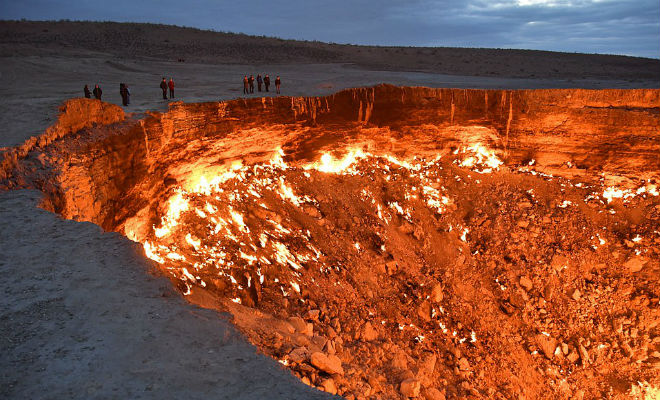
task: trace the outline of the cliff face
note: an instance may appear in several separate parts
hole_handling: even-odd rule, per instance
[[[48,207],[68,217],[96,222],[108,229],[117,228],[130,215],[157,204],[167,196],[169,187],[193,180],[199,171],[225,168],[238,160],[247,164],[268,159],[277,148],[283,148],[290,161],[310,161],[318,158],[321,152],[360,146],[376,153],[388,152],[403,156],[445,154],[456,148],[479,142],[494,150],[507,164],[513,166],[533,162],[538,171],[593,180],[603,173],[621,178],[656,178],[660,169],[660,90],[466,90],[399,87],[381,85],[376,87],[352,89],[321,98],[294,98],[284,97],[195,104],[172,103],[169,112],[126,120],[120,107],[95,101],[79,99],[64,103],[59,121],[44,134],[4,154],[0,176],[6,186],[37,186],[50,193]]]

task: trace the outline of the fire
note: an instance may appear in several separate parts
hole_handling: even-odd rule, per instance
[[[160,222],[143,241],[145,254],[183,282],[188,294],[195,285],[205,286],[209,279],[225,279],[229,285],[227,297],[241,300],[254,281],[267,285],[269,278],[261,269],[276,265],[288,268],[278,272],[271,282],[280,285],[281,293],[288,293],[292,286],[295,294],[301,291],[298,275],[309,265],[318,265],[317,270],[328,271],[338,267],[324,264],[321,260],[327,255],[313,244],[311,232],[283,220],[278,213],[271,211],[284,209],[278,202],[284,202],[298,210],[320,209],[320,202],[312,196],[299,194],[298,187],[313,179],[315,174],[349,175],[358,177],[379,176],[386,181],[412,179],[415,183],[402,193],[401,198],[386,201],[378,198],[369,190],[363,189],[360,196],[374,217],[386,224],[391,223],[396,215],[412,223],[415,207],[409,202],[420,202],[437,214],[442,214],[453,201],[443,193],[447,190],[436,182],[436,173],[439,156],[427,161],[421,159],[401,160],[391,155],[378,156],[359,149],[350,149],[343,157],[335,159],[328,153],[323,154],[317,162],[299,167],[287,165],[282,149],[277,149],[268,161],[250,166],[237,162],[229,168],[197,171],[180,186],[168,200]],[[358,255],[366,250],[361,242],[356,240],[353,246]],[[382,252],[386,247],[381,243],[377,246]],[[252,219],[252,215],[260,215],[257,219]],[[198,277],[189,271],[197,271]],[[285,289],[284,282],[290,282]]]
[[[341,159],[336,160],[328,153],[324,153],[321,157],[320,162],[314,163],[305,167],[305,169],[314,169],[326,173],[333,173],[338,174],[350,172],[349,168],[361,159],[369,157],[370,155],[362,151],[362,149],[352,149]]]
[[[489,149],[485,146],[479,143],[475,143],[461,150],[460,152],[468,156],[456,163],[461,167],[474,169],[473,170],[478,173],[489,173],[494,170],[498,170],[503,163],[496,155],[495,152]]]

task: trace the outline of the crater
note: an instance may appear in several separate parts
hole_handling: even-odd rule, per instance
[[[142,244],[146,254],[192,304],[230,312],[236,325],[264,353],[274,358],[308,385],[349,398],[454,397],[518,398],[623,397],[660,385],[659,246],[660,90],[465,90],[380,86],[342,91],[328,97],[308,98],[283,97],[196,104],[171,103],[168,112],[126,116],[118,106],[85,99],[67,100],[57,122],[41,136],[2,154],[0,188],[37,188],[44,193],[43,207],[72,220],[90,221]]]

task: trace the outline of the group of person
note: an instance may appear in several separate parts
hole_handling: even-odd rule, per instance
[[[258,92],[262,91],[263,86],[266,92],[269,92],[271,80],[267,73],[263,78],[259,73],[256,78],[252,75],[249,76],[245,75],[243,79],[243,94],[249,94],[254,93],[254,83],[255,79],[257,83]],[[173,78],[168,81],[163,76],[160,86],[164,100],[168,100],[168,89],[169,91],[169,99],[174,98],[174,92],[175,84]],[[95,99],[102,100],[102,90],[98,83],[91,92],[87,84],[84,87],[84,94],[85,98],[89,98],[93,95]],[[130,99],[131,93],[128,85],[124,83],[120,83],[120,94],[122,98],[122,104],[127,107],[130,103]],[[274,82],[277,94],[280,94],[281,79],[278,75]]]
[[[103,92],[99,84],[96,84],[93,90],[90,92],[88,85],[86,84],[83,89],[85,98],[89,98],[93,95],[95,99],[102,100],[102,96]],[[122,103],[125,107],[130,104],[130,97],[131,93],[128,85],[124,83],[120,83],[119,90],[120,94],[122,98]]]
[[[94,89],[90,92],[88,85],[86,84],[84,87],[84,94],[85,98],[91,98],[92,94],[93,94],[96,99],[101,100],[102,96],[102,90],[98,84],[96,84]]]
[[[246,74],[243,79],[243,94],[249,94],[254,93],[254,85],[255,79],[253,75],[248,76]],[[269,92],[269,89],[271,81],[269,76],[267,73],[263,78],[259,73],[256,78],[258,90],[260,93],[262,90],[262,84],[264,87],[266,92]],[[276,93],[280,94],[281,79],[278,75],[275,80]]]
[[[173,80],[173,78],[170,78],[169,82],[167,82],[165,77],[163,77],[161,83],[160,82],[160,87],[162,91],[163,99],[167,100],[168,99],[167,94],[169,88],[169,92],[170,98],[174,98],[174,92],[175,84]]]

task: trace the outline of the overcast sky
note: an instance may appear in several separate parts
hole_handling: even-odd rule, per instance
[[[348,0],[111,0],[0,0],[0,19],[56,19],[126,21],[164,23],[233,32],[340,43],[416,46],[453,46],[536,49],[573,52],[620,54],[660,58],[660,0]]]

